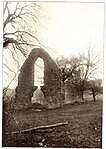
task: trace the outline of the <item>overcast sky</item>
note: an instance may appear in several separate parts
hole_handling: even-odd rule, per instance
[[[61,2],[49,2],[43,4],[45,8],[48,18],[47,23],[43,24],[46,28],[46,30],[44,26],[44,31],[40,32],[42,37],[45,41],[45,44],[53,48],[58,50],[59,54],[63,54],[65,56],[71,55],[79,50],[85,50],[86,48],[89,44],[91,41],[93,48],[99,51],[103,51],[103,42],[104,22],[104,4],[102,3],[81,3]]]

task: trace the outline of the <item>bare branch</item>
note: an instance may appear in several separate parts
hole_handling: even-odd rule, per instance
[[[9,78],[9,74],[5,71],[3,69],[3,73],[5,73]]]
[[[9,68],[7,64],[3,63],[4,66],[8,68],[8,70],[15,74],[15,72]]]
[[[3,9],[3,14],[4,14],[7,8],[8,2],[5,2],[4,11]]]
[[[97,67],[93,69],[87,74],[87,79],[92,73],[93,72],[99,68],[100,67]]]
[[[15,78],[16,80],[17,73],[21,70],[19,69],[15,74],[14,76],[6,87],[6,88],[10,88],[9,87],[13,81]]]
[[[20,64],[19,66],[18,55],[15,49],[16,49],[13,43],[12,45],[14,50],[12,53],[13,58],[15,61],[17,65],[18,70],[20,66]],[[16,53],[17,57],[17,60],[15,57],[14,51]]]

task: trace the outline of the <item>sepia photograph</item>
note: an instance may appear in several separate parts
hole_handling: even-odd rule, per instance
[[[2,147],[42,147],[57,148],[83,148],[102,149],[103,145],[103,88],[104,80],[103,76],[104,50],[105,14],[105,2],[57,1],[3,1],[3,49],[2,53],[3,57],[2,68],[3,74],[2,97]]]

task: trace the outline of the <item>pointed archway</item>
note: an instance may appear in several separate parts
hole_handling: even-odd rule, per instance
[[[16,91],[16,99],[18,104],[17,108],[27,107],[31,106],[31,98],[35,89],[38,87],[34,86],[34,66],[35,62],[39,57],[43,59],[44,63],[44,86],[41,87],[41,89],[43,92],[45,97],[46,103],[47,106],[51,105],[53,107],[59,107],[64,101],[63,97],[61,93],[61,72],[57,65],[56,64],[52,59],[48,53],[43,49],[39,48],[36,48],[32,50],[29,56],[25,61],[22,67],[21,68],[20,73],[18,79],[18,85]]]
[[[42,86],[44,85],[44,62],[42,58],[38,58],[35,62],[34,67],[34,86],[39,86],[37,87]]]

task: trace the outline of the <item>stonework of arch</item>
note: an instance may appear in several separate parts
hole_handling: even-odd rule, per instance
[[[37,75],[35,74],[34,73],[34,64],[37,59],[39,57],[43,59],[44,63],[44,86],[41,87],[42,92],[43,91],[45,98],[47,107],[48,106],[54,107],[58,107],[62,104],[64,99],[63,98],[61,91],[61,72],[57,65],[56,64],[52,59],[48,53],[43,49],[39,48],[36,48],[32,50],[29,56],[25,61],[22,67],[21,68],[20,73],[18,79],[18,85],[16,89],[16,98],[17,108],[30,107],[31,105],[31,98],[33,94],[34,90],[38,87],[34,87],[34,75]]]

